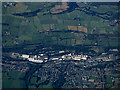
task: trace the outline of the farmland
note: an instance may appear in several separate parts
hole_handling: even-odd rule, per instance
[[[92,88],[94,87],[99,88],[104,87],[109,88],[113,87],[117,87],[118,83],[119,83],[118,79],[119,73],[118,67],[119,63],[118,64],[119,45],[120,33],[118,29],[119,25],[118,4],[120,3],[95,3],[73,2],[36,2],[2,2],[2,36],[3,58],[3,88],[62,88],[84,88],[88,87]],[[62,51],[69,55],[74,54],[78,54],[76,55],[83,54],[91,56],[86,60],[75,61],[69,60],[63,60],[49,61],[41,64],[30,62],[27,59],[23,60],[20,58],[12,58],[10,53],[17,53],[21,55],[23,54],[32,55],[38,55],[42,53],[51,58],[54,57],[59,58],[63,53],[58,53]],[[112,59],[109,57],[114,57]]]

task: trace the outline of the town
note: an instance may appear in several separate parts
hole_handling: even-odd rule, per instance
[[[119,58],[118,55],[104,53],[103,52],[100,56],[96,57],[84,54],[76,54],[73,52],[67,51],[69,50],[64,51],[64,50],[59,51],[55,51],[51,50],[53,51],[49,51],[49,55],[48,55],[45,53],[39,52],[39,54],[37,55],[29,55],[25,54],[13,53],[11,55],[12,58],[17,58],[15,57],[20,58],[24,60],[27,60],[31,62],[41,63],[49,61],[62,60],[79,60],[77,61],[83,60],[87,60],[91,62],[92,61],[96,61],[94,60],[101,61],[111,61],[115,59],[118,59]],[[116,49],[110,49],[110,51],[113,51],[118,52],[118,50]]]
[[[119,10],[118,10],[120,3],[116,2],[109,3],[97,2],[81,2],[61,2],[62,0],[59,2],[3,2],[1,6],[2,6],[2,23],[0,23],[2,26],[2,87],[3,89],[10,88],[44,88],[56,88],[102,88],[115,88],[115,89],[119,88],[120,79],[120,67],[119,69],[120,61],[119,53],[120,48],[119,45],[120,33],[118,29],[119,25]]]
[[[12,71],[18,71],[16,72],[26,73],[27,76],[27,72],[32,72],[32,70],[35,70],[31,77],[30,84],[35,83],[39,80],[41,82],[52,82],[53,84],[53,86],[59,87],[57,83],[59,81],[62,88],[84,88],[93,87],[100,88],[109,87],[113,86],[113,85],[117,87],[118,77],[117,78],[118,73],[119,67],[118,68],[119,63],[117,63],[119,59],[118,56],[117,56],[113,54],[102,53],[102,54],[96,57],[85,54],[76,54],[73,52],[71,52],[68,50],[55,51],[51,50],[52,51],[49,51],[49,55],[47,55],[48,52],[42,53],[44,52],[40,52],[40,53],[36,55],[24,54],[15,53],[11,53],[11,58],[15,59],[17,60],[6,61],[8,60],[3,61],[3,66],[4,72],[6,69],[8,73]],[[61,80],[60,76],[64,78],[65,81],[63,83]],[[110,49],[110,51],[112,51],[116,52],[118,51],[114,49]],[[31,65],[33,67],[30,69]],[[42,64],[42,68],[41,66]]]

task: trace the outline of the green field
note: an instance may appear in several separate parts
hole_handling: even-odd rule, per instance
[[[78,26],[78,24],[88,29],[88,33],[86,34],[106,34],[117,32],[117,26],[109,26],[109,20],[105,20],[99,17],[95,16],[89,15],[84,12],[77,10],[72,11],[67,13],[54,15],[50,14],[42,15],[48,11],[45,10],[49,10],[55,6],[53,5],[59,4],[61,3],[15,3],[17,4],[16,6],[12,6],[8,8],[3,7],[3,21],[1,22],[9,24],[8,26],[4,25],[3,26],[3,47],[11,46],[15,46],[17,44],[15,43],[16,41],[18,45],[22,44],[33,43],[52,44],[68,45],[68,46],[80,44],[85,44],[89,45],[94,44],[94,41],[84,40],[83,42],[82,38],[83,39],[85,34],[81,34],[83,35],[80,40],[79,36],[74,35],[74,33],[67,33],[51,32],[45,32],[50,30],[51,27],[50,24],[54,24],[54,26],[53,30],[58,31],[64,31],[68,30],[68,26]],[[84,3],[76,3],[81,7],[90,7],[90,10],[97,12],[104,13],[109,11],[114,13],[117,12],[117,6],[107,5],[101,5],[96,9],[90,4],[85,5]],[[37,16],[30,17],[18,16],[13,16],[14,13],[18,13],[31,12],[38,10],[39,9],[43,10],[38,13],[37,12]],[[114,40],[113,38],[111,43],[111,40],[109,46],[116,46],[117,44],[118,43],[114,44]],[[55,39],[64,38],[69,38],[70,35],[72,37],[69,39],[59,40],[59,41]],[[76,44],[72,40],[76,38],[78,38]],[[80,20],[74,20],[74,18],[80,18]],[[93,32],[92,32],[95,27],[97,31]],[[102,43],[99,45],[103,45],[105,43]],[[3,3],[4,6],[7,3]],[[67,41],[67,44],[64,42]],[[106,14],[108,17],[109,15],[108,13],[108,15]],[[5,33],[9,33],[8,35]],[[107,44],[104,45],[108,46]]]
[[[69,4],[70,10],[69,8],[65,11],[57,14],[51,13],[51,9],[52,9],[57,5],[61,5],[61,3],[59,2],[38,2],[34,3],[26,2],[17,2],[16,1],[15,6],[9,6],[5,7],[4,5],[7,5],[7,3],[3,1],[2,6],[2,44],[3,48],[7,48],[10,47],[10,48],[18,46],[22,46],[24,48],[22,49],[14,49],[13,51],[21,53],[26,53],[30,52],[35,53],[34,50],[37,49],[39,50],[36,45],[51,46],[55,46],[54,48],[58,50],[62,49],[66,49],[67,46],[69,50],[73,50],[78,53],[82,52],[82,50],[88,54],[93,55],[93,53],[100,54],[107,51],[104,49],[113,47],[118,48],[119,33],[118,26],[118,20],[117,16],[118,12],[118,5],[101,4],[95,5],[95,3],[86,3],[88,4],[76,2],[76,5],[80,6],[76,8]],[[48,81],[48,83],[46,84],[42,84],[47,81],[44,77],[40,77],[39,79],[37,73],[34,73],[34,69],[38,67],[33,65],[32,69],[28,74],[27,81],[23,80],[23,77],[25,77],[25,73],[23,72],[11,71],[3,72],[3,88],[22,88],[26,87],[26,83],[29,88],[53,88],[53,85],[54,86],[52,81]],[[111,77],[107,77],[106,79],[105,77],[106,86],[109,87],[112,85],[112,81]],[[82,27],[82,31],[79,30],[78,26],[81,26],[88,29],[85,33]],[[69,26],[71,26],[78,29],[73,30],[69,30]],[[96,77],[90,77],[90,79],[98,80],[97,79]],[[33,44],[30,47],[29,44]],[[83,84],[79,84],[80,87]],[[81,46],[86,46],[84,50],[84,47]],[[90,85],[91,87],[94,85]],[[103,69],[102,65],[101,68]],[[117,79],[117,76],[113,76],[116,77]]]
[[[21,72],[13,71],[9,71],[11,72],[3,72],[2,75],[3,79],[2,77],[2,84],[3,86],[1,87],[6,88],[14,88],[12,87],[17,88],[25,88],[26,86],[25,85],[25,81],[21,79],[24,77],[25,73]]]

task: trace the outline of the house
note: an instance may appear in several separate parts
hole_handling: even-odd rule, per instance
[[[29,55],[22,54],[24,55],[20,56],[25,59],[29,58]]]

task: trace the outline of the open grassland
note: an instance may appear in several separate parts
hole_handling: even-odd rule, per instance
[[[3,86],[3,88],[14,88],[12,87],[17,88],[25,88],[25,84],[24,80],[21,79],[24,77],[25,73],[21,72],[13,71],[9,72],[3,72],[2,76],[3,78],[3,82],[2,80]]]
[[[16,3],[16,6],[4,7],[4,5],[7,3],[3,3],[3,19],[3,23],[8,25],[3,25],[3,33],[2,31],[3,39],[3,47],[18,45],[22,44],[37,43],[45,44],[60,45],[69,45],[67,46],[83,44],[88,45],[94,45],[96,42],[87,37],[88,34],[103,34],[108,35],[108,37],[103,39],[103,41],[98,43],[98,45],[109,46],[115,46],[118,44],[114,38],[109,39],[110,36],[107,34],[111,34],[113,35],[118,32],[118,25],[112,26],[109,25],[110,21],[97,16],[94,16],[90,14],[86,14],[85,12],[90,12],[85,9],[84,7],[88,8],[89,7],[92,11],[101,13],[105,13],[107,14],[101,16],[104,17],[112,17],[111,13],[114,14],[117,12],[117,6],[113,5],[98,5],[96,6],[91,4],[77,3],[81,9],[82,6],[83,10],[84,11],[75,10],[71,12],[67,12],[60,14],[55,14],[57,15],[51,14],[50,15],[49,10],[54,7],[55,7],[56,4],[61,4],[59,3]],[[33,16],[29,17],[29,15],[25,17],[23,16],[15,16],[12,14],[16,13],[20,13],[33,12],[37,10],[39,9],[42,10]],[[69,29],[74,30],[71,32],[65,32],[69,30]],[[75,30],[76,31],[81,31],[76,34]],[[46,13],[49,13],[45,15],[42,15]],[[97,41],[100,41],[100,39],[97,39]],[[97,6],[97,10],[96,8]]]

